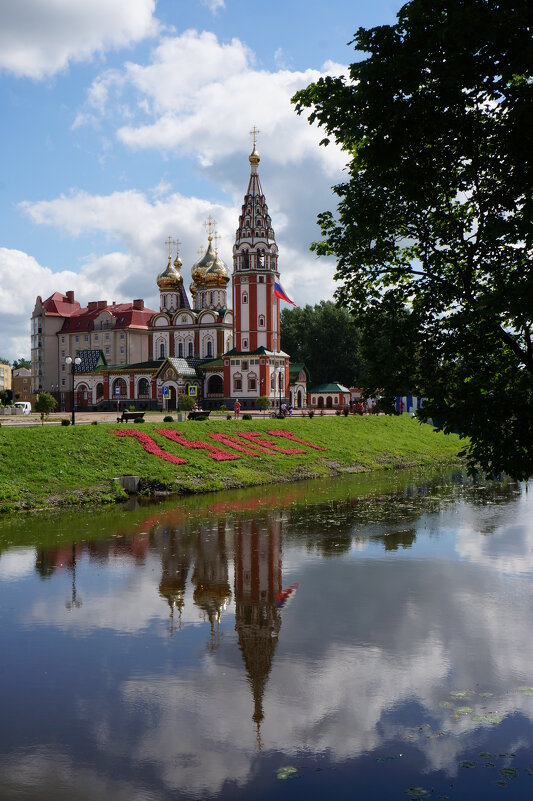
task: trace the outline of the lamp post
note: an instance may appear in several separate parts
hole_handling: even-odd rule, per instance
[[[75,425],[75,396],[74,375],[76,367],[81,364],[81,358],[76,356],[74,360],[68,355],[65,360],[66,364],[71,365],[72,381],[72,416],[71,421],[72,425]]]
[[[282,381],[283,369],[284,368],[280,367],[278,373],[279,371],[279,412],[281,415],[282,395]]]

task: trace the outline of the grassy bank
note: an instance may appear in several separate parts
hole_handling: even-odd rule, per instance
[[[147,493],[157,490],[179,493],[203,492],[329,475],[334,471],[383,469],[456,461],[460,445],[458,437],[442,435],[404,415],[400,417],[323,417],[274,420],[189,422],[181,424],[153,424],[118,426],[114,423],[91,426],[0,429],[0,511],[42,508],[91,502],[112,502],[125,495],[114,479],[123,475],[135,475],[141,477],[141,489]],[[278,437],[268,437],[267,430],[283,430],[325,449],[321,451],[301,446],[304,453],[294,454],[258,452],[257,457],[233,450],[240,458],[233,461],[214,461],[205,450],[186,448],[157,433],[156,428],[179,432],[190,440],[203,440],[228,452],[230,448],[209,438],[208,433],[236,435],[258,431],[282,449],[300,447],[297,443]],[[186,460],[186,464],[174,464],[145,451],[135,438],[113,436],[113,430],[133,430],[149,436],[162,451]],[[238,437],[246,449],[250,443]]]

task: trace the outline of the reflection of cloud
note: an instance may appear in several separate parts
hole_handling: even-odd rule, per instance
[[[32,573],[35,566],[35,550],[32,548],[13,548],[0,554],[0,580],[12,580],[19,579]]]

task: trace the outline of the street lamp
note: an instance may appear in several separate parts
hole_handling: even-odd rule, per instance
[[[279,371],[279,412],[281,415],[282,395],[282,376],[284,371],[284,367],[280,367],[278,373]]]
[[[66,364],[71,365],[72,381],[72,416],[71,421],[72,425],[75,425],[75,398],[74,375],[76,367],[81,364],[81,358],[76,356],[74,360],[68,355],[65,360]]]

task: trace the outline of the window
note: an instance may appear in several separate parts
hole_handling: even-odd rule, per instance
[[[61,356],[64,357],[65,357],[65,350],[62,350],[61,352]]]
[[[249,369],[248,365],[248,361],[244,360],[242,363],[242,367],[243,371],[247,371]]]
[[[183,344],[181,341],[178,345],[178,356],[179,358],[183,358]]]
[[[65,337],[63,335],[61,338],[61,342],[63,345],[65,341]]]
[[[105,335],[105,339],[108,340],[109,340],[110,336],[109,333],[106,333]]]
[[[62,372],[66,371],[65,370],[65,365],[63,364],[62,363],[61,368]]]
[[[242,378],[240,377],[234,377],[234,391],[241,391],[242,389]]]
[[[145,378],[141,378],[138,385],[138,397],[149,397],[149,381]]]
[[[120,339],[124,339],[125,337],[125,336],[124,332],[121,332],[120,335]]]
[[[100,335],[96,334],[94,336],[95,341],[98,341],[99,340],[99,336]]]
[[[259,276],[259,283],[262,284],[264,283],[264,276]]]
[[[248,296],[246,292],[243,292],[242,295],[242,302],[243,304],[247,304],[248,302]]]
[[[161,343],[160,348],[160,358],[163,359],[165,358],[165,344],[163,343]]]
[[[211,290],[210,292],[210,305],[213,305],[214,301],[214,294]]]
[[[75,339],[76,343],[79,343],[80,339],[78,335],[76,335]]]
[[[260,315],[259,318],[258,323],[260,327],[264,327],[265,323],[265,317],[262,315]]]
[[[249,256],[248,252],[244,252],[242,256],[242,268],[246,270],[249,269]]]
[[[212,357],[212,343],[210,339],[207,343],[207,357]]]
[[[248,390],[251,391],[255,391],[256,389],[256,378],[251,376],[248,380]]]
[[[111,355],[110,354],[110,347],[106,347],[105,350],[106,357],[107,356]]]
[[[63,386],[65,386],[66,382],[67,381],[63,378],[62,377],[61,384]]]
[[[194,343],[190,342],[188,344],[188,357],[191,358],[193,357],[193,344]]]
[[[123,354],[125,353],[125,348],[123,347],[120,348],[120,353]]]
[[[242,341],[242,345],[243,349],[247,349],[248,347],[248,341],[247,339],[243,339]]]
[[[84,337],[84,341],[87,342],[89,341],[89,339],[88,335],[85,335]]]

